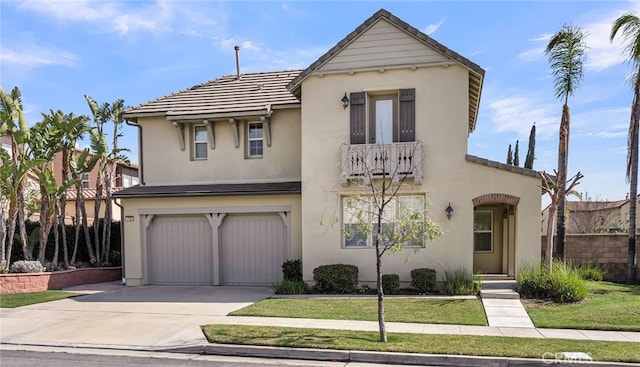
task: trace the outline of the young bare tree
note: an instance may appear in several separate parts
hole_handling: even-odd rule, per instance
[[[441,237],[443,233],[439,225],[429,218],[425,197],[400,195],[411,192],[411,179],[422,164],[420,154],[416,154],[419,142],[401,144],[377,144],[345,145],[343,149],[347,152],[346,157],[350,165],[357,164],[357,176],[351,176],[351,184],[356,189],[353,194],[345,198],[345,223],[350,223],[343,228],[345,239],[371,241],[375,249],[377,304],[380,341],[387,342],[384,307],[384,294],[382,286],[382,273],[383,257],[387,252],[394,253],[409,247],[416,251],[429,242]]]
[[[546,258],[549,271],[552,269],[553,257],[553,240],[556,216],[558,209],[559,203],[565,199],[566,192],[572,192],[575,186],[579,184],[579,180],[584,176],[579,172],[562,185],[566,188],[566,191],[562,191],[558,188],[561,187],[559,179],[560,176],[554,171],[555,175],[551,175],[546,172],[540,172],[540,175],[542,182],[541,186],[543,195],[548,194],[551,200],[548,209],[548,216],[546,244]]]

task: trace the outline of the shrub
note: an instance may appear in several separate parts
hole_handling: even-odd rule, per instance
[[[302,281],[302,265],[301,260],[297,259],[298,260],[288,260],[283,263],[282,267],[283,273],[283,277],[285,280],[296,281]]]
[[[411,271],[411,287],[421,294],[433,293],[434,289],[435,289],[436,271],[432,269],[428,268],[418,268]]]
[[[306,293],[307,287],[306,283],[302,281],[294,281],[285,279],[280,282],[274,285],[274,292],[277,294],[285,294],[289,295],[296,294],[302,294]]]
[[[584,280],[580,277],[577,269],[565,264],[561,262],[554,262],[550,270],[547,265],[531,266],[525,266],[520,270],[518,278],[518,285],[520,294],[524,297],[545,300],[549,300],[559,303],[568,303],[580,301],[586,297],[587,293],[587,288]]]
[[[9,270],[13,273],[40,273],[46,270],[44,266],[38,261],[24,261],[22,260],[14,262],[11,266]]]
[[[109,255],[109,262],[111,266],[121,266],[121,260],[122,260],[120,251],[114,250],[115,251],[111,251]]]
[[[586,280],[599,281],[603,280],[603,272],[597,265],[586,263],[584,263],[577,266],[578,273],[582,279]]]
[[[332,265],[323,265],[314,269],[313,274],[313,278],[316,283],[314,288],[317,292],[324,293],[351,293],[355,292],[358,278],[358,269],[356,266],[347,264],[334,264]]]
[[[382,274],[382,285],[383,293],[389,295],[395,295],[399,293],[400,286],[400,282],[398,274]]]
[[[464,295],[476,294],[480,293],[481,283],[474,281],[472,274],[463,267],[461,267],[451,270],[445,270],[443,277],[443,290],[446,295]]]

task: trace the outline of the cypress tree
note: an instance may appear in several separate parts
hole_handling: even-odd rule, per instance
[[[513,163],[515,166],[519,166],[519,142],[517,139],[516,143],[514,156],[513,161]]]
[[[510,165],[514,164],[513,163],[513,161],[512,148],[510,143],[508,149],[507,159],[506,163]]]
[[[533,162],[535,158],[535,139],[536,129],[535,122],[533,126],[532,126],[529,138],[528,150],[524,165],[524,169],[525,168],[533,169]]]

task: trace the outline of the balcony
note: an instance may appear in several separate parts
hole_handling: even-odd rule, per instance
[[[345,186],[349,180],[357,179],[388,178],[399,180],[405,178],[413,178],[416,184],[420,184],[423,177],[422,168],[422,147],[420,142],[401,142],[403,143],[381,144],[356,144],[352,145],[344,144],[341,148],[341,167],[342,171],[341,182]]]

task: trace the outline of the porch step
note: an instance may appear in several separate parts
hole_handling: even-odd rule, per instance
[[[483,277],[482,282],[482,286],[480,294],[481,298],[502,299],[519,299],[519,294],[516,292],[517,288],[517,283],[515,279],[500,275]]]

